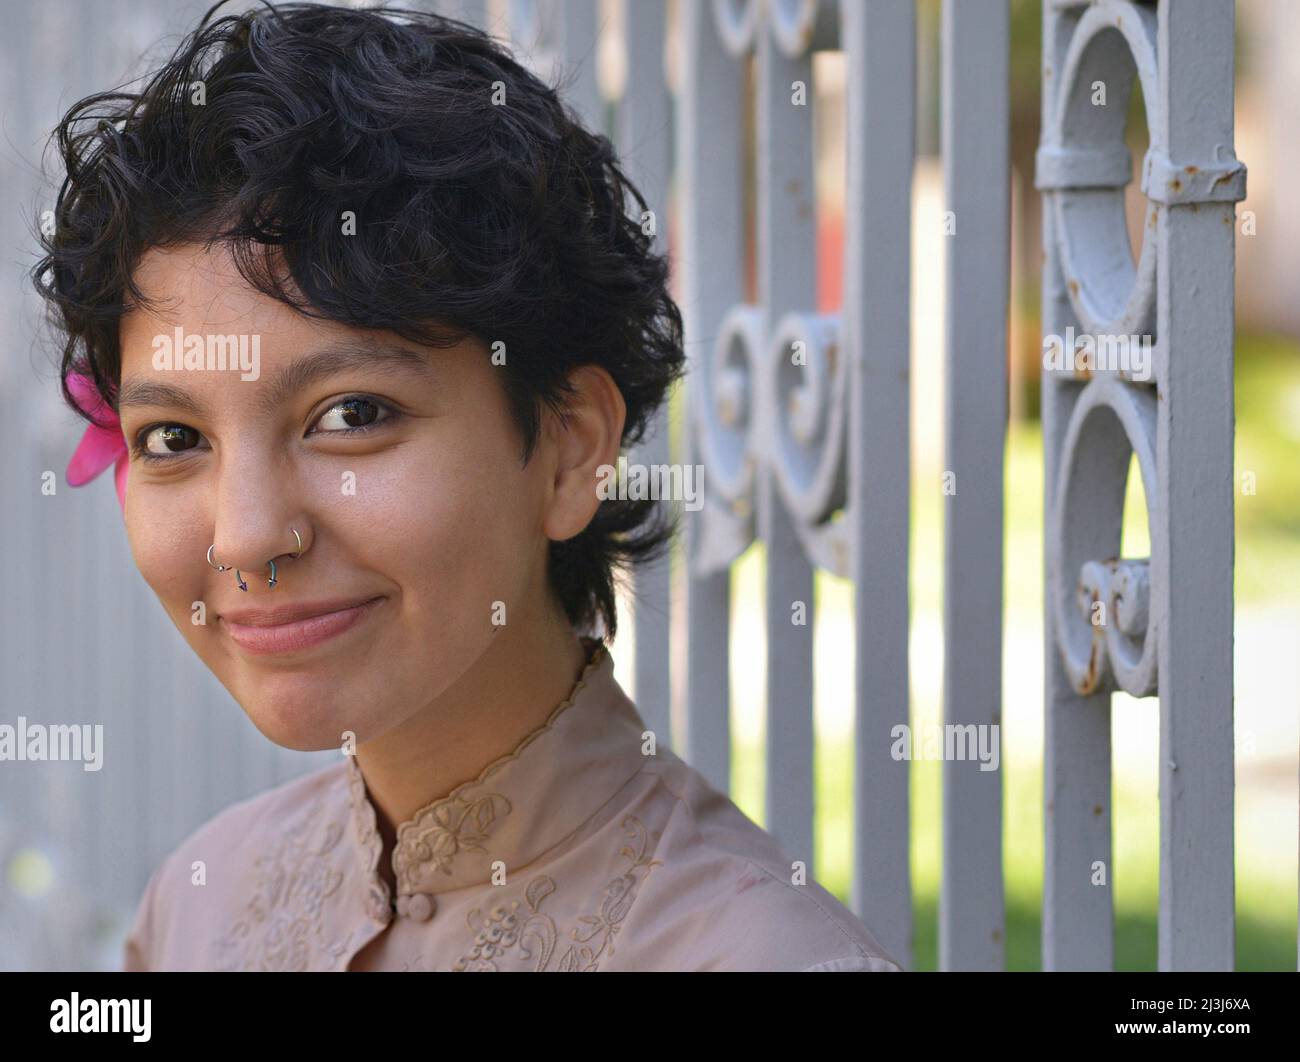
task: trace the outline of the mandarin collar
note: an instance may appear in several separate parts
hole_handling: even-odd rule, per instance
[[[395,911],[423,921],[432,915],[438,893],[493,881],[494,864],[501,861],[509,878],[579,828],[642,767],[644,722],[615,679],[608,647],[595,639],[583,639],[589,648],[588,661],[567,697],[509,753],[487,764],[476,777],[428,804],[397,828],[392,863],[398,887],[395,902],[378,868],[382,847],[376,813],[354,754],[346,758],[353,831],[367,879],[367,906],[370,917],[386,923]]]

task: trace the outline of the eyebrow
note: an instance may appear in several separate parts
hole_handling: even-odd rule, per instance
[[[344,341],[298,357],[275,373],[255,400],[263,413],[271,413],[295,394],[317,381],[351,369],[363,369],[391,376],[408,375],[415,372],[432,379],[437,373],[427,356],[406,348],[384,344],[372,345],[361,342]],[[188,390],[153,379],[128,378],[121,387],[118,399],[118,410],[131,406],[159,406],[172,407],[197,417],[205,415],[204,406]]]

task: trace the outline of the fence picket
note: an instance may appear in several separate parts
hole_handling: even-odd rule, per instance
[[[910,322],[911,205],[915,128],[914,99],[897,88],[915,81],[916,14],[910,1],[850,6],[844,8],[843,43],[848,67],[845,319],[845,355],[852,360],[848,496],[850,517],[855,627],[855,845],[852,906],[906,970],[913,963],[912,896],[910,865],[909,762],[892,758],[893,727],[909,723],[909,676]]]
[[[1003,459],[1006,426],[1009,196],[1009,10],[1006,0],[945,0],[942,21],[942,149],[948,228],[946,345],[945,470],[955,478],[940,487],[944,494],[944,724],[970,734],[988,727],[989,741],[1001,742]],[[1005,966],[1005,914],[1002,873],[1002,772],[974,759],[947,757],[943,763],[943,867],[940,902],[940,968],[996,970]]]

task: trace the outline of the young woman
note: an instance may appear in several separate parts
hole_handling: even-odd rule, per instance
[[[134,561],[178,629],[269,741],[296,750],[341,749],[340,762],[228,808],[190,836],[151,875],[126,946],[128,970],[897,970],[860,921],[817,883],[803,880],[775,842],[648,731],[612,674],[616,570],[661,549],[671,530],[659,503],[599,497],[600,471],[637,439],[683,367],[681,319],[667,289],[667,264],[625,209],[625,194],[645,206],[604,139],[585,130],[554,94],[480,31],[432,15],[295,4],[204,20],[138,94],[99,94],[75,104],[57,130],[67,175],[35,279],[64,331],[64,396],[93,423],[68,471],[75,485],[113,464]]]

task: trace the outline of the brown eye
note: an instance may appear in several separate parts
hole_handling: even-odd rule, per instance
[[[352,396],[335,403],[317,421],[320,430],[327,432],[339,432],[364,431],[392,417],[380,417],[386,408],[375,400],[361,396]]]
[[[143,452],[149,456],[162,456],[167,453],[180,453],[196,444],[201,435],[193,429],[177,424],[159,425],[149,430],[143,442]]]

